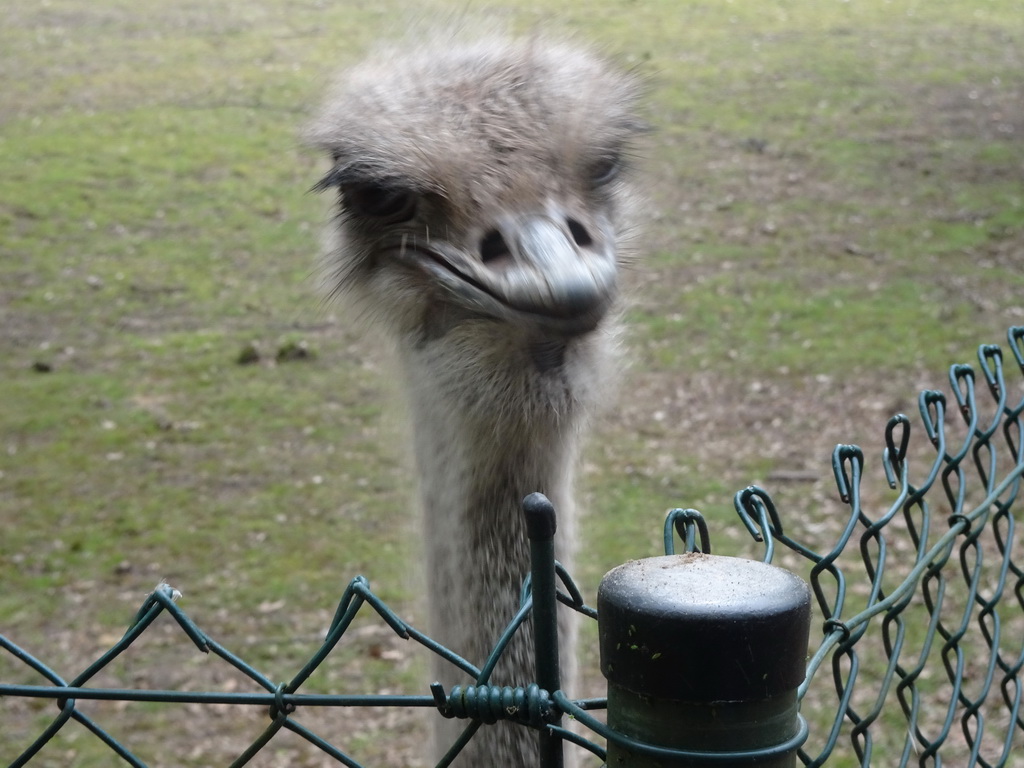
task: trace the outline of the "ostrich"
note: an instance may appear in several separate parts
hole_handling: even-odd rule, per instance
[[[338,189],[339,205],[327,253],[329,287],[393,341],[409,405],[424,524],[430,633],[441,643],[481,665],[518,606],[518,589],[530,562],[520,503],[533,490],[548,495],[559,514],[556,545],[560,562],[570,562],[575,539],[571,490],[580,437],[613,369],[618,275],[629,202],[626,162],[632,140],[643,127],[636,114],[640,83],[587,50],[535,37],[515,40],[488,36],[463,44],[444,37],[425,47],[387,49],[346,73],[306,131],[310,144],[328,155],[333,165],[315,189]],[[501,724],[480,730],[459,759],[460,766],[524,766],[537,764],[536,733],[520,726]],[[529,638],[520,632],[490,682],[523,686],[535,678]],[[560,617],[564,688],[572,691],[574,630],[571,618]],[[437,720],[436,749],[445,750],[466,723]],[[446,687],[468,681],[445,663],[434,671]]]

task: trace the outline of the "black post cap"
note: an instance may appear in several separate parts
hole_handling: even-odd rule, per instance
[[[672,700],[700,702],[761,700],[796,688],[804,679],[810,615],[810,592],[803,579],[783,569],[757,561],[695,553],[631,561],[607,573],[599,588],[598,599],[601,669],[608,681],[640,695]]]

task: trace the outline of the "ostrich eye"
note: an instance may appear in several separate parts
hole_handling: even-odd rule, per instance
[[[400,223],[411,219],[416,210],[416,196],[408,190],[371,184],[362,184],[343,188],[343,198],[345,206],[359,215],[388,223]]]
[[[617,178],[621,169],[621,161],[619,155],[609,155],[599,159],[591,166],[589,174],[591,183],[596,187],[607,185]]]

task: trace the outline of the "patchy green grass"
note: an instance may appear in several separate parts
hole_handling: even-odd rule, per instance
[[[316,260],[325,204],[308,193],[321,164],[300,147],[297,130],[333,70],[409,19],[465,15],[465,3],[151,3],[11,0],[0,30],[0,402],[0,630],[72,676],[99,652],[158,580],[182,589],[184,606],[211,635],[288,677],[322,632],[349,577],[365,572],[379,593],[418,619],[417,537],[409,467],[385,357],[320,298]],[[732,493],[750,482],[765,483],[794,521],[825,540],[834,532],[827,452],[835,442],[862,442],[873,457],[886,416],[912,409],[917,386],[942,384],[948,363],[973,359],[976,344],[1001,340],[1007,325],[1024,323],[1024,8],[1017,0],[893,2],[704,2],[595,0],[560,7],[528,1],[475,7],[520,29],[555,27],[596,41],[650,78],[653,134],[640,162],[647,200],[630,281],[629,358],[620,400],[603,418],[587,452],[580,495],[587,513],[579,574],[590,597],[601,572],[627,558],[658,552],[664,508],[698,506],[710,519],[717,552],[755,554],[731,511]],[[368,634],[316,685],[319,690],[414,686],[423,663],[402,647]],[[369,713],[356,737],[374,761],[407,764],[420,746],[418,729]],[[186,654],[154,667],[141,658],[123,679],[170,686],[199,678],[228,686],[227,674]],[[181,720],[156,706],[139,715],[102,709],[153,744],[172,744]],[[44,765],[104,765],[110,754],[83,731],[53,747]],[[30,702],[0,724],[0,762],[49,713]],[[210,716],[204,732],[223,736],[225,755],[263,726],[227,712]],[[178,764],[205,765],[223,755],[168,753]],[[817,483],[771,484],[778,472],[821,476]],[[290,746],[294,765],[315,765],[314,753]],[[298,344],[314,354],[278,362],[277,354]],[[170,628],[153,642],[164,656],[174,644]]]

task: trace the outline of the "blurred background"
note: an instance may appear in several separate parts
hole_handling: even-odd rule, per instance
[[[897,411],[915,414],[921,387],[944,388],[950,363],[974,361],[979,343],[1004,343],[1007,326],[1024,324],[1024,6],[1019,0],[790,0],[610,0],[489,3],[389,0],[201,2],[5,0],[0,20],[0,631],[70,678],[116,641],[148,592],[165,580],[184,593],[180,604],[206,632],[275,679],[289,679],[316,648],[347,582],[359,573],[406,618],[423,625],[414,492],[402,415],[387,353],[323,296],[316,262],[330,201],[307,193],[325,166],[298,141],[299,130],[336,70],[359,59],[375,40],[404,35],[421,19],[494,16],[521,33],[540,29],[588,40],[649,80],[651,134],[638,161],[646,199],[629,271],[623,382],[588,440],[578,494],[584,515],[577,580],[592,603],[600,575],[623,560],[660,553],[662,515],[670,507],[696,507],[709,519],[714,552],[761,557],[733,510],[733,493],[754,482],[771,492],[792,533],[827,550],[847,520],[830,475],[835,443],[861,444],[872,471],[865,502],[883,508],[892,499],[879,465],[884,422]],[[82,703],[152,766],[225,765],[262,731],[266,713],[238,708]],[[368,619],[309,683],[306,692],[425,692],[425,659]],[[198,653],[169,621],[155,628],[97,682],[117,687],[252,690],[242,677]],[[309,715],[325,737],[372,765],[424,765],[422,717],[393,709]],[[0,765],[13,760],[54,716],[52,702],[8,699],[0,702]],[[81,727],[67,727],[38,758],[39,766],[109,766],[114,755]],[[312,747],[284,734],[253,764],[303,766],[334,764]],[[594,696],[601,693],[593,631],[580,652]],[[0,680],[40,683],[11,657],[0,653]]]

